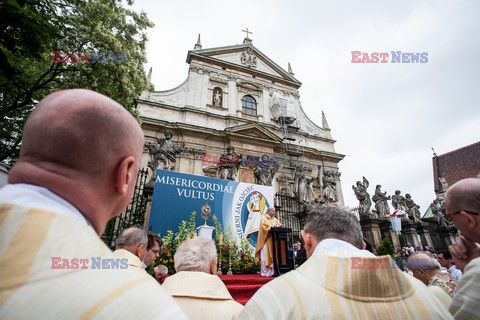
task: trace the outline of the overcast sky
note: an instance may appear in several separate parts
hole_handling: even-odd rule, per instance
[[[148,31],[147,68],[153,67],[152,81],[156,90],[166,90],[177,86],[186,79],[188,70],[187,51],[192,49],[199,33],[204,48],[241,44],[245,35],[241,30],[248,27],[252,32],[253,45],[286,70],[289,61],[296,77],[303,84],[299,90],[303,110],[312,120],[321,126],[321,110],[325,112],[334,138],[336,152],[347,155],[339,164],[345,204],[352,207],[359,205],[350,186],[365,176],[370,182],[369,193],[373,196],[376,184],[381,184],[383,190],[391,194],[397,189],[411,194],[423,213],[434,198],[431,146],[439,155],[480,140],[480,1],[444,0],[420,1],[298,1],[197,1],[170,1],[136,0],[134,7],[145,11],[156,26]],[[352,64],[351,51],[374,52],[428,52],[428,63],[400,64]]]

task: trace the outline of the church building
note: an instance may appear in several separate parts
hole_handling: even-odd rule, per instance
[[[308,117],[301,106],[299,90],[301,82],[296,79],[290,65],[285,70],[254,46],[248,35],[241,44],[212,48],[203,48],[199,36],[193,50],[188,51],[186,61],[190,65],[186,80],[174,88],[164,91],[144,91],[139,98],[137,104],[145,137],[145,146],[142,166],[151,168],[150,173],[158,168],[191,174],[273,186],[276,193],[288,195],[298,203],[299,208],[313,204],[344,206],[338,163],[345,157],[336,152],[331,132],[324,114],[317,124]]]

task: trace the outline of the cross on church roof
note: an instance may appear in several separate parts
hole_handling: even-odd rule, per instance
[[[241,31],[246,33],[246,38],[249,39],[249,34],[253,34],[253,32],[249,31],[247,27],[246,30],[243,30]]]

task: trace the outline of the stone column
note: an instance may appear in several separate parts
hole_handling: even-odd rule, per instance
[[[402,218],[402,234],[404,235],[406,243],[410,242],[413,247],[415,248],[420,245],[418,239],[417,234],[416,227],[415,223],[411,220]]]
[[[397,249],[401,248],[401,247],[397,232],[392,229],[391,224],[389,220],[385,218],[380,218],[380,228],[382,235],[383,238],[388,238],[392,243],[395,249]]]
[[[423,247],[427,245],[431,248],[434,248],[433,242],[430,234],[429,227],[427,223],[422,222],[422,223],[417,224],[417,233],[419,234],[422,241],[422,245]]]
[[[379,219],[375,219],[365,218],[366,219],[361,219],[360,223],[361,225],[363,235],[372,245],[374,249],[376,249],[380,246],[382,241],[382,237],[380,229],[380,221]]]

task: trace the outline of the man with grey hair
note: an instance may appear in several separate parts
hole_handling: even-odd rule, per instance
[[[455,319],[472,319],[478,317],[478,310],[480,307],[480,248],[478,244],[480,241],[480,179],[474,178],[469,178],[458,181],[448,188],[445,197],[445,208],[447,214],[461,233],[461,235],[449,249],[456,266],[465,274],[456,289],[456,294],[449,308]]]
[[[360,224],[354,215],[345,210],[334,207],[326,208],[318,208],[311,212],[301,233],[308,259],[302,266],[279,277],[261,287],[245,306],[238,319],[285,319],[364,318],[391,319],[396,318],[411,319],[419,316],[423,319],[449,319],[448,311],[420,281],[399,270],[390,256],[377,257],[364,249]]]
[[[148,233],[144,229],[137,227],[129,227],[131,228],[124,229],[121,234],[117,237],[116,242],[116,249],[113,253],[117,258],[124,259],[128,259],[128,266],[141,270],[143,270],[142,262],[146,254],[146,250],[148,242]]]
[[[234,301],[224,284],[215,274],[217,261],[215,243],[210,239],[197,237],[185,241],[178,247],[174,256],[174,261],[175,269],[177,273],[167,278],[163,284],[167,292],[171,294],[187,315],[192,319],[235,319],[242,309],[242,305]]]
[[[439,263],[424,253],[414,253],[410,255],[407,263],[407,267],[413,274],[413,276],[423,282],[438,299],[443,303],[445,307],[448,307],[451,303],[457,282],[449,273],[445,273],[440,270],[441,267]]]
[[[154,276],[157,281],[159,284],[163,284],[163,283],[168,276],[168,268],[164,265],[159,265],[155,267],[154,268]]]

